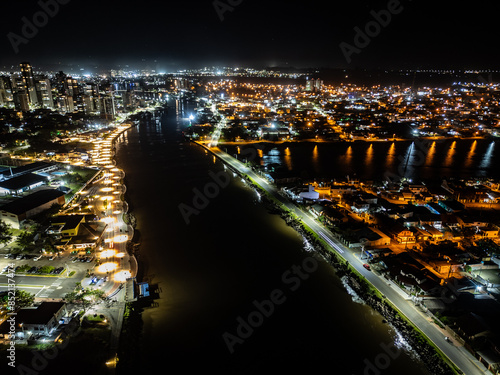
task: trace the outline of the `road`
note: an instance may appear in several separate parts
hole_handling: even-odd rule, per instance
[[[229,166],[254,180],[260,187],[273,196],[304,221],[305,224],[321,237],[339,254],[376,288],[419,329],[465,374],[469,375],[480,374],[491,374],[488,370],[462,346],[457,346],[446,341],[443,333],[436,325],[429,322],[429,318],[418,308],[414,306],[411,300],[397,286],[363,267],[363,263],[352,250],[340,243],[331,232],[312,218],[309,213],[305,212],[281,195],[275,187],[241,162],[217,148],[213,147],[208,149]]]

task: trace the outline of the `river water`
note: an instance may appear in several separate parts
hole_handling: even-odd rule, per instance
[[[249,145],[221,145],[225,150],[235,156],[254,155],[253,160],[259,164],[269,167],[274,166],[282,176],[297,176],[305,178],[358,178],[366,180],[379,180],[386,175],[390,177],[406,177],[413,180],[438,180],[451,177],[459,178],[484,177],[500,178],[500,171],[497,167],[500,162],[500,154],[496,140],[488,139],[440,139],[440,140],[368,142],[364,141],[331,143],[311,142],[273,144],[267,143],[257,143]],[[258,149],[257,153],[244,152],[246,148]]]
[[[238,178],[232,176],[227,187],[222,188],[197,215],[190,215],[188,225],[178,209],[180,204],[193,205],[194,189],[202,190],[212,179],[208,172],[220,173],[225,167],[199,146],[183,141],[181,133],[188,124],[187,118],[194,105],[170,99],[167,113],[156,119],[145,121],[122,135],[117,143],[117,165],[126,172],[127,198],[137,219],[140,238],[139,264],[146,280],[159,285],[160,295],[156,307],[147,308],[143,314],[144,325],[142,342],[136,344],[142,359],[129,368],[130,373],[215,371],[220,374],[259,374],[269,370],[290,373],[327,371],[336,374],[377,374],[376,366],[384,367],[383,374],[427,374],[422,364],[411,352],[403,350],[392,358],[384,354],[383,345],[403,345],[395,331],[382,321],[382,317],[369,307],[353,300],[329,265],[320,258],[312,258],[302,238],[276,215],[268,213],[259,201],[259,197]],[[289,276],[294,267],[302,267],[301,279],[294,279],[293,287]],[[237,328],[250,317],[256,318],[253,328]],[[267,316],[257,314],[257,305],[265,305],[267,300]],[[245,335],[228,345],[224,337],[237,338],[238,332]],[[269,308],[271,293],[275,299]],[[364,372],[368,365],[372,370]]]

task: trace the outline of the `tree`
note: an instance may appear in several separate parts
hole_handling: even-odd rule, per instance
[[[18,237],[17,236],[16,244],[23,249],[29,248],[33,243],[35,235],[35,232],[23,231],[23,233],[22,231]]]
[[[76,290],[72,292],[66,294],[64,298],[66,301],[68,303],[76,305],[83,309],[83,313],[80,320],[80,325],[81,325],[83,317],[88,310],[95,305],[100,302],[104,300],[104,296],[105,294],[102,290],[98,289],[82,288],[80,283],[76,283]]]
[[[0,221],[0,244],[5,244],[9,243],[12,239],[12,234],[10,225],[9,225],[2,221]]]
[[[32,306],[34,302],[35,296],[35,295],[30,293],[23,290],[17,290],[16,293],[16,305],[20,308]]]
[[[27,292],[23,290],[16,290],[15,295],[15,305],[16,309],[18,308],[22,308],[32,306],[34,302],[35,295]],[[1,301],[2,305],[7,305],[8,301],[8,294],[6,293],[2,299]]]

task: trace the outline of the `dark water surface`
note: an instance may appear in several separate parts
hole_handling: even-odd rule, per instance
[[[255,162],[265,166],[277,166],[284,175],[297,176],[305,178],[335,178],[356,177],[366,180],[382,179],[384,175],[406,177],[412,179],[437,180],[448,177],[462,178],[475,177],[487,177],[500,178],[500,150],[496,140],[488,139],[445,139],[440,140],[369,142],[362,141],[356,142],[322,143],[307,142],[274,144],[264,143],[236,146],[232,145],[220,146],[233,155],[255,155]],[[261,149],[256,153],[244,152],[246,148]]]
[[[144,373],[211,371],[221,374],[259,374],[265,371],[279,371],[283,373],[313,373],[326,371],[336,374],[363,374],[367,359],[373,362],[382,351],[381,344],[401,343],[395,331],[382,322],[382,317],[367,306],[353,301],[330,266],[320,258],[312,262],[301,237],[284,223],[279,216],[269,214],[259,202],[258,196],[238,178],[234,178],[199,214],[191,216],[187,225],[179,210],[179,204],[192,205],[195,188],[202,190],[211,180],[208,171],[223,172],[223,165],[200,147],[183,141],[181,131],[188,124],[184,119],[190,107],[172,100],[167,114],[156,120],[145,121],[122,136],[117,148],[117,165],[126,171],[127,197],[137,218],[141,237],[139,261],[145,276],[162,289],[157,307],[148,308],[143,314],[144,330],[142,343],[137,343],[142,350],[142,360],[129,372]],[[400,355],[391,360],[383,374],[427,374],[420,362],[403,350]],[[250,316],[257,319],[253,331],[245,331],[246,337],[232,347],[232,354],[223,338],[225,331],[236,336],[239,322]],[[272,291],[281,296],[267,317],[260,319],[255,302],[269,301]],[[302,266],[317,264],[317,269],[303,273],[303,279],[291,279],[288,273],[293,267]]]

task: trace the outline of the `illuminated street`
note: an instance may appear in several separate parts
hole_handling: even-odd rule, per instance
[[[213,153],[227,164],[239,172],[249,177],[291,211],[301,218],[306,225],[319,235],[341,256],[376,288],[395,306],[407,317],[435,344],[439,347],[442,352],[466,374],[484,374],[488,373],[487,369],[477,360],[471,356],[467,350],[461,346],[452,346],[446,341],[443,332],[430,322],[428,318],[422,313],[420,309],[416,308],[408,297],[404,298],[404,293],[396,286],[389,283],[383,278],[378,276],[374,273],[365,269],[356,254],[339,242],[327,229],[320,225],[307,213],[301,210],[295,205],[290,202],[277,192],[276,188],[255,173],[238,160],[225,153],[218,148],[209,148]]]

